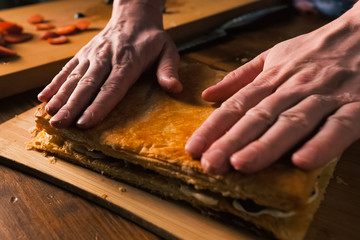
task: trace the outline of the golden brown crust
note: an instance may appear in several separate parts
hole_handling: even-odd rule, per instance
[[[33,149],[42,150],[78,164],[114,178],[125,181],[129,183],[165,197],[170,197],[177,200],[183,200],[205,211],[212,211],[223,213],[229,213],[253,224],[259,228],[263,229],[272,233],[279,239],[302,239],[306,233],[308,227],[323,197],[325,189],[332,175],[336,162],[334,161],[324,168],[317,182],[317,193],[313,201],[292,213],[294,214],[286,217],[278,217],[268,214],[252,215],[246,212],[237,210],[233,205],[233,199],[206,191],[198,191],[179,180],[173,178],[169,178],[137,166],[129,164],[124,161],[110,159],[103,155],[89,152],[85,149],[80,149],[70,141],[59,136],[50,134],[42,129],[35,129],[33,138],[28,146]],[[225,216],[229,219],[229,214]]]
[[[224,175],[208,175],[202,169],[199,161],[193,159],[185,153],[184,148],[186,142],[196,128],[211,114],[214,109],[210,104],[201,100],[200,95],[202,90],[220,80],[226,74],[201,64],[183,64],[180,68],[180,77],[185,87],[183,93],[176,95],[169,95],[162,90],[153,79],[144,78],[135,84],[124,99],[108,117],[104,122],[92,129],[82,130],[74,127],[69,129],[54,129],[49,124],[50,117],[46,113],[42,104],[36,114],[37,128],[44,129],[50,133],[57,134],[85,146],[90,150],[94,149],[114,158],[125,159],[131,162],[153,170],[163,175],[179,179],[193,185],[199,189],[205,189],[235,198],[252,199],[259,204],[285,210],[292,210],[300,208],[305,204],[312,191],[317,177],[322,171],[304,172],[294,167],[286,160],[278,162],[265,170],[255,174],[247,175],[234,171]]]

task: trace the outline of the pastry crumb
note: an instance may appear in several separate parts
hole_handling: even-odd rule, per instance
[[[56,158],[52,156],[48,157],[49,161],[51,164],[55,164],[56,162]]]
[[[347,185],[349,184],[345,182],[340,176],[336,176],[335,181],[337,182],[335,183],[346,185]]]
[[[122,192],[126,192],[127,190],[127,189],[123,187],[119,187],[119,191]]]
[[[107,199],[108,195],[107,194],[103,194],[102,193],[101,198],[106,199]]]
[[[242,58],[241,61],[241,63],[245,63],[249,61],[249,59],[247,58]]]

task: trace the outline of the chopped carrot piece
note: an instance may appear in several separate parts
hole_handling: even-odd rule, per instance
[[[2,46],[0,46],[0,57],[6,57],[15,56],[18,54],[15,51]]]
[[[5,41],[4,33],[0,32],[0,46],[2,46],[6,45],[6,39]]]
[[[6,21],[2,21],[4,22],[0,22],[0,31],[6,34],[11,33],[17,34],[22,32],[23,31],[23,27],[15,23]]]
[[[28,22],[31,24],[34,24],[44,22],[45,18],[41,15],[40,14],[37,14],[33,15],[28,18]]]
[[[91,20],[85,19],[81,19],[77,21],[76,25],[77,29],[82,30],[80,31],[86,30],[89,26],[91,22],[89,21]]]
[[[21,33],[19,34],[8,34],[4,36],[4,40],[5,38],[6,42],[11,43],[19,43],[27,41],[31,39],[32,37],[32,35],[28,33]]]
[[[77,28],[76,25],[69,25],[65,26],[57,28],[55,32],[60,35],[69,35],[73,34],[77,32]]]
[[[41,37],[42,40],[47,40],[49,38],[55,38],[60,36],[56,33],[52,31],[46,31]]]
[[[51,44],[63,44],[68,42],[68,38],[65,36],[61,35],[61,36],[53,38],[48,38],[47,41]]]
[[[48,23],[39,23],[35,24],[36,31],[37,30],[46,30],[53,29],[56,27],[52,24]]]

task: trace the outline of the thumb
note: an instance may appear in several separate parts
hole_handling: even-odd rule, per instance
[[[203,99],[207,101],[214,102],[221,102],[226,100],[242,88],[251,82],[262,72],[265,60],[266,57],[269,51],[265,51],[249,62],[226,75],[223,80],[216,84],[204,90],[202,94]]]
[[[158,81],[161,87],[170,92],[176,93],[181,92],[183,88],[181,82],[179,81],[178,70],[178,66],[180,58],[175,45],[170,39],[165,41],[158,65],[157,70],[157,75]]]

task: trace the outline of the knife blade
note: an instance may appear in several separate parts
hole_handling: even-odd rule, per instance
[[[208,33],[200,36],[187,42],[180,44],[177,48],[179,52],[182,52],[204,44],[221,38],[227,36],[227,31],[237,28],[246,26],[268,15],[281,10],[288,8],[288,5],[280,5],[267,8],[245,14],[230,20],[219,27]]]

